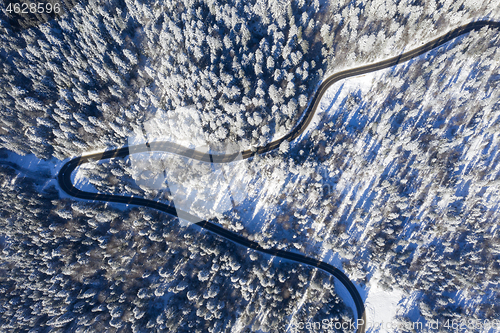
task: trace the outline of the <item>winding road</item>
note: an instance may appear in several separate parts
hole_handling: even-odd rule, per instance
[[[291,132],[283,137],[253,150],[246,150],[238,153],[222,155],[213,155],[191,149],[169,142],[154,142],[146,144],[147,148],[142,145],[119,148],[99,153],[77,157],[64,164],[58,175],[58,182],[62,190],[71,196],[81,199],[129,204],[152,208],[192,222],[201,227],[245,247],[267,254],[305,264],[319,268],[329,273],[339,280],[347,289],[354,301],[358,318],[363,320],[357,327],[357,332],[366,332],[366,316],[363,300],[355,286],[343,272],[329,264],[300,254],[276,249],[267,249],[252,241],[219,226],[216,219],[198,222],[199,218],[186,212],[181,211],[172,206],[143,198],[86,192],[78,189],[72,184],[71,173],[80,165],[92,161],[108,159],[119,157],[125,157],[132,153],[144,151],[164,151],[211,163],[230,163],[240,158],[247,159],[255,155],[272,151],[285,141],[292,141],[301,135],[309,125],[319,105],[321,99],[331,85],[343,79],[368,73],[393,66],[421,55],[459,36],[484,27],[495,28],[500,28],[500,22],[484,21],[478,21],[457,28],[413,50],[380,62],[336,73],[327,78],[316,91],[307,109],[299,122]]]

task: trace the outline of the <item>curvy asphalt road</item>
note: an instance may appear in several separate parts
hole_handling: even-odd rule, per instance
[[[228,163],[242,158],[247,159],[255,155],[268,152],[279,146],[282,142],[294,140],[305,131],[313,117],[324,94],[330,86],[340,80],[390,67],[409,60],[429,51],[459,36],[484,27],[495,28],[500,28],[500,22],[484,21],[478,21],[457,28],[413,50],[383,61],[368,65],[343,71],[330,76],[319,87],[300,121],[290,133],[279,139],[253,150],[246,150],[239,153],[221,155],[209,154],[191,149],[169,142],[154,142],[143,145],[125,147],[75,158],[67,162],[61,169],[58,176],[59,185],[67,194],[80,199],[93,200],[129,204],[153,208],[194,223],[203,228],[211,231],[236,243],[263,253],[305,264],[319,268],[331,274],[341,282],[347,289],[354,301],[358,318],[363,319],[364,324],[358,325],[357,332],[365,332],[366,326],[366,316],[363,300],[354,285],[345,274],[338,269],[324,262],[296,253],[275,249],[267,249],[254,242],[221,227],[216,224],[217,220],[197,222],[199,218],[186,212],[180,211],[169,205],[142,198],[105,194],[100,194],[83,191],[76,188],[71,181],[71,174],[78,166],[87,162],[127,156],[132,153],[151,151],[164,151],[211,163]]]

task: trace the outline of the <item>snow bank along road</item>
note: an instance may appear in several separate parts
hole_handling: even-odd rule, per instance
[[[182,219],[195,222],[198,226],[215,233],[245,247],[267,254],[320,268],[337,278],[348,290],[354,301],[358,319],[362,319],[357,327],[357,332],[365,332],[366,326],[365,310],[363,300],[355,286],[343,272],[329,264],[300,254],[276,249],[267,249],[254,242],[221,227],[216,224],[217,220],[202,221],[197,217],[186,212],[181,211],[172,206],[158,202],[141,198],[88,192],[77,189],[71,181],[71,174],[78,166],[87,162],[129,156],[130,150],[134,152],[147,151],[164,151],[211,163],[228,163],[234,161],[237,156],[247,159],[257,154],[263,154],[276,148],[284,141],[292,141],[302,134],[308,126],[316,111],[322,97],[329,87],[340,80],[386,68],[414,58],[455,38],[468,32],[486,27],[495,28],[500,28],[500,22],[484,21],[478,21],[457,28],[413,50],[383,61],[368,65],[343,71],[332,75],[323,82],[316,92],[302,118],[292,131],[284,137],[253,150],[246,150],[239,153],[223,155],[213,155],[186,148],[170,142],[154,142],[146,144],[146,150],[141,146],[125,147],[94,154],[77,157],[64,164],[58,175],[58,181],[61,189],[71,196],[81,199],[92,200],[129,204],[147,207],[159,210]]]

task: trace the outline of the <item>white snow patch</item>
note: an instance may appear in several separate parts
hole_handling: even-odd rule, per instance
[[[84,164],[83,164],[73,171],[71,177],[72,182],[77,189],[87,192],[96,193],[98,192],[94,186],[90,183],[89,179],[85,176],[84,172],[84,168],[87,168],[91,166]]]
[[[371,287],[369,290],[367,298],[365,301],[366,318],[368,323],[367,332],[385,332],[382,327],[378,328],[372,323],[384,323],[395,322],[395,318],[397,314],[399,302],[402,300],[404,293],[400,290],[394,288],[392,291],[388,291],[378,286],[378,282],[380,281],[381,275],[378,270],[374,275],[370,282]]]
[[[8,164],[13,163],[13,166],[17,171],[20,176],[27,176],[35,178],[43,178],[47,177],[47,181],[42,184],[38,184],[36,187],[39,192],[41,192],[52,185],[58,188],[58,184],[56,178],[58,172],[64,162],[53,158],[49,160],[44,160],[37,158],[34,154],[30,154],[22,156],[11,151],[6,151],[7,157],[0,159],[0,164],[4,161]]]

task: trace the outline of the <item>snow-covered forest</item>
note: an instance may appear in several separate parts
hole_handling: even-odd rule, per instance
[[[498,81],[500,74],[500,40],[497,30],[484,29],[460,38],[412,61],[381,72],[339,82],[330,88],[317,121],[302,138],[288,148],[225,167],[225,176],[245,184],[246,199],[234,209],[223,215],[192,205],[191,212],[206,218],[217,215],[224,226],[270,247],[281,247],[312,255],[338,253],[345,259],[344,267],[347,273],[361,284],[369,283],[373,271],[383,268],[379,285],[388,290],[403,290],[405,307],[397,318],[402,321],[432,320],[438,316],[452,320],[457,314],[466,319],[499,319],[497,302],[500,290],[495,282],[500,276],[500,239],[498,224],[499,172],[498,167],[500,104]],[[82,178],[87,179],[100,191],[133,194],[173,204],[170,190],[139,185],[141,176],[145,171],[151,179],[180,167],[160,153],[139,169],[128,159],[114,159],[82,167]],[[207,186],[200,177],[198,186],[195,179],[191,192]],[[214,185],[207,197],[216,197],[219,189]],[[415,306],[420,310],[418,317],[411,311]]]
[[[399,54],[405,48],[411,48],[473,18],[498,16],[498,2],[452,1],[435,2],[349,1],[322,3],[318,1],[235,1],[230,4],[213,1],[166,1],[155,2],[115,1],[89,1],[78,4],[59,19],[19,32],[11,29],[4,7],[0,13],[0,61],[0,78],[1,146],[19,153],[33,153],[41,158],[57,157],[61,159],[88,151],[123,145],[130,135],[142,133],[142,125],[160,110],[174,116],[184,106],[194,107],[198,111],[207,142],[216,142],[224,139],[241,142],[243,146],[257,145],[287,132],[295,123],[326,72],[336,71]]]
[[[283,331],[291,321],[320,321],[325,318],[352,319],[352,311],[337,297],[332,277],[323,272],[252,252],[157,211],[108,204],[77,201],[58,191],[56,166],[69,157],[119,146],[152,133],[186,141],[195,132],[197,144],[236,143],[243,148],[262,145],[290,131],[300,118],[315,89],[328,74],[384,59],[418,46],[462,24],[476,19],[500,20],[500,1],[304,1],[89,1],[69,3],[64,15],[24,30],[11,26],[3,5],[0,12],[0,177],[2,201],[0,209],[0,328],[5,331],[134,331],[210,332]],[[342,81],[331,87],[315,120],[303,136],[273,152],[223,167],[224,176],[245,186],[235,208],[227,211],[193,206],[193,212],[203,218],[217,216],[224,227],[266,246],[299,252],[327,261],[335,255],[351,280],[367,292],[375,284],[387,292],[401,291],[396,320],[407,322],[440,318],[499,319],[500,239],[498,224],[499,195],[500,41],[498,30],[484,29],[466,35],[409,62],[384,71]],[[168,174],[164,155],[155,156],[150,169],[125,157],[81,166],[76,177],[80,185],[104,193],[131,195],[172,203],[174,197],[167,187],[152,188],[140,180]],[[19,155],[36,156],[43,167],[21,162]],[[217,186],[202,195],[217,195]],[[201,190],[195,179],[188,185]]]
[[[20,178],[15,166],[1,165],[2,197],[0,291],[0,323],[3,331],[27,331],[35,327],[75,332],[116,330],[142,332],[154,330],[174,332],[229,332],[232,327],[259,329],[264,331],[283,330],[289,323],[290,317],[302,322],[306,318],[314,318],[318,321],[327,316],[339,321],[352,319],[352,313],[335,294],[333,278],[328,274],[306,266],[279,260],[244,248],[194,228],[180,228],[173,218],[152,210],[135,208],[119,210],[104,204],[79,202],[58,198],[58,191],[52,186],[40,190],[40,185],[50,177],[50,173],[38,178],[25,174]]]

